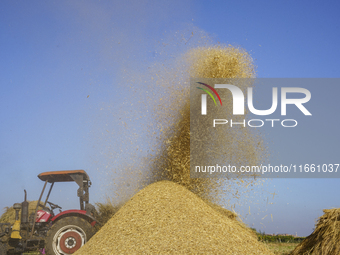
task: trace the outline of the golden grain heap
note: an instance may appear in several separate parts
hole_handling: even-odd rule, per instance
[[[291,255],[310,255],[308,254],[317,255],[336,255],[340,254],[340,208],[333,209],[323,210],[324,214],[319,218],[315,228],[314,232],[309,236],[295,248]]]
[[[232,254],[263,254],[272,254],[262,243],[258,242],[256,237],[251,232],[236,221],[215,210],[197,196],[182,186],[168,181],[162,181],[150,185],[139,192],[122,207],[100,230],[88,243],[75,253],[76,255],[141,254]]]

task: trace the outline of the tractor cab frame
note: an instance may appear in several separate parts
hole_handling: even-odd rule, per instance
[[[88,175],[84,170],[71,170],[67,171],[59,171],[45,172],[38,175],[38,178],[43,181],[45,181],[41,194],[38,201],[38,205],[39,205],[45,190],[47,183],[51,183],[50,188],[47,195],[43,206],[46,206],[46,202],[47,203],[55,182],[71,182],[73,181],[77,183],[79,187],[77,192],[80,202],[80,210],[85,210],[86,205],[89,203],[89,188],[92,184]]]

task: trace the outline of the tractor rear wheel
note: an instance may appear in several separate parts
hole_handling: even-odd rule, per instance
[[[78,250],[92,237],[94,233],[94,229],[89,222],[79,217],[74,216],[70,216],[61,219],[52,225],[51,229],[48,232],[45,241],[46,255],[67,255],[75,253]]]

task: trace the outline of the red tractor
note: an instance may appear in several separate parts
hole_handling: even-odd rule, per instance
[[[61,171],[45,172],[38,175],[39,179],[45,182],[34,213],[29,218],[27,195],[25,189],[25,200],[21,203],[15,203],[13,206],[16,212],[16,220],[14,224],[6,223],[0,223],[0,255],[11,254],[20,254],[27,251],[35,251],[40,250],[42,254],[53,255],[67,255],[72,254],[85,244],[95,233],[95,225],[99,224],[94,217],[96,212],[95,207],[89,203],[89,189],[91,182],[87,173],[83,170],[71,170],[69,171]],[[70,210],[62,211],[60,206],[48,201],[50,195],[55,182],[70,182],[75,181],[79,186],[77,193],[80,200],[80,210]],[[44,202],[41,201],[48,182],[50,187]],[[59,208],[59,213],[55,214],[53,211]],[[21,209],[21,216],[19,220],[19,213]]]

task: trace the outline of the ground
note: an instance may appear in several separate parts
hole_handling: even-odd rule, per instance
[[[266,243],[267,247],[275,254],[280,255],[287,255],[291,253],[299,243]]]

